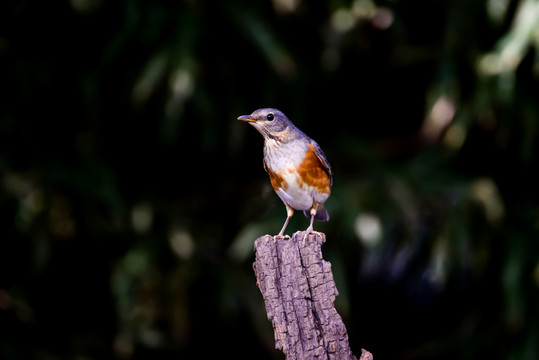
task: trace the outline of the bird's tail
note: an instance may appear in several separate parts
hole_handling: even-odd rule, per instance
[[[328,221],[330,218],[329,214],[326,208],[321,204],[319,204],[317,210],[317,212],[314,218],[315,220],[322,221]],[[305,216],[310,219],[311,218],[310,211],[311,210],[305,210],[303,211]]]

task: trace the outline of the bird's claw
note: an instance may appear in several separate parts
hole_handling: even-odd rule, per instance
[[[305,247],[305,244],[308,237],[311,232],[312,234],[312,231],[308,232],[305,232],[302,243],[302,247]]]
[[[307,239],[310,234],[315,234],[321,236],[321,233],[317,231],[311,230],[310,231],[306,231],[304,235],[302,243],[302,247],[305,247],[305,243]]]
[[[273,237],[275,243],[277,239],[285,240],[290,239],[290,236],[288,235],[278,234]]]

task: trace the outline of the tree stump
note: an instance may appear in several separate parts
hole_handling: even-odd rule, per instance
[[[264,298],[267,315],[274,328],[275,348],[283,351],[287,360],[306,359],[322,359],[357,360],[350,350],[346,328],[334,305],[335,298],[338,294],[334,281],[330,263],[322,259],[321,246],[325,241],[325,234],[316,232],[309,235],[305,242],[303,240],[305,232],[298,231],[289,240],[265,235],[255,240],[255,262],[253,266],[258,286]],[[363,349],[360,360],[372,359],[372,355]]]

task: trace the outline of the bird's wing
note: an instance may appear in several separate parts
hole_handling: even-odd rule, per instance
[[[311,140],[311,142],[314,147],[314,152],[324,167],[325,172],[328,174],[330,181],[330,186],[332,186],[333,182],[333,172],[328,160],[320,147],[314,140]]]

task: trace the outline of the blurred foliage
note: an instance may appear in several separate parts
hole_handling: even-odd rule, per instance
[[[406,359],[539,359],[539,194],[537,187],[539,96],[539,2],[534,0],[438,1],[305,1],[295,0],[206,2],[202,1],[133,1],[70,0],[53,2],[15,1],[0,6],[0,359],[87,359],[212,358],[227,353],[239,358],[280,359],[252,271],[254,239],[266,233],[277,233],[286,213],[262,169],[262,140],[254,130],[235,119],[260,107],[276,106],[322,145],[336,171],[335,184],[327,206],[333,219],[314,226],[328,235],[323,256],[331,261],[340,293],[336,303],[347,325],[354,353],[365,347],[377,358]],[[296,214],[287,230],[305,229],[308,220]]]

